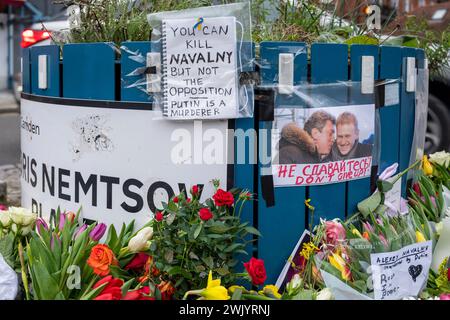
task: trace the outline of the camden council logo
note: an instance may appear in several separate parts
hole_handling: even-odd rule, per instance
[[[20,125],[21,129],[25,131],[30,134],[30,138],[31,140],[34,135],[40,135],[41,131],[40,125],[35,122],[33,122],[32,118],[27,116],[21,116],[20,121]]]

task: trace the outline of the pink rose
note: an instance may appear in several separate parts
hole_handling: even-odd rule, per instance
[[[325,224],[325,229],[326,239],[327,243],[331,244],[335,244],[340,240],[344,240],[346,237],[346,233],[344,227],[340,223],[332,221],[326,221]]]

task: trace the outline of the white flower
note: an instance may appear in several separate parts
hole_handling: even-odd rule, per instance
[[[440,151],[430,155],[429,158],[430,161],[434,163],[438,164],[442,166],[447,167],[450,165],[450,153],[448,153],[444,151]]]
[[[14,223],[20,226],[24,227],[29,226],[34,223],[37,217],[37,215],[33,213],[29,210],[24,208],[18,207],[10,207],[9,209],[9,213],[11,218]]]
[[[440,222],[435,224],[435,229],[437,234],[440,235],[443,229],[443,223],[442,221]]]
[[[1,225],[5,228],[9,227],[11,223],[11,218],[9,212],[10,211],[0,211],[0,221]]]
[[[146,227],[142,229],[134,236],[134,237],[130,239],[128,246],[128,249],[133,252],[139,252],[144,251],[148,249],[150,245],[150,241],[153,235],[153,229],[150,227]]]
[[[332,292],[331,289],[327,288],[323,288],[317,295],[316,300],[334,300],[334,297]]]

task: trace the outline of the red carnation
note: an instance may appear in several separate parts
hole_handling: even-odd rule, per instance
[[[232,193],[230,192],[225,191],[221,189],[218,189],[216,193],[213,197],[216,206],[231,206],[234,202],[234,198]]]
[[[155,220],[159,222],[163,220],[164,216],[163,215],[159,210],[155,215]]]
[[[173,198],[173,202],[176,203],[178,203],[179,200],[177,196]]]
[[[249,262],[244,263],[244,266],[251,278],[253,284],[256,285],[262,285],[265,281],[267,278],[266,271],[264,265],[264,261],[261,259],[257,259],[253,257],[252,257]]]
[[[207,221],[214,217],[213,216],[212,212],[207,208],[203,208],[199,210],[199,215],[201,220],[206,221]]]
[[[199,192],[199,188],[198,185],[194,185],[191,190],[191,194],[194,196],[197,196]]]

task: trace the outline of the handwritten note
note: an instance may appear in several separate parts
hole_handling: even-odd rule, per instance
[[[196,18],[163,20],[163,49],[164,87],[164,111],[166,116],[175,119],[206,119],[235,118],[238,113],[236,34],[236,17],[200,17]]]
[[[428,241],[409,245],[397,251],[385,253],[371,254],[370,256],[372,268],[372,275],[375,299],[380,300],[394,300],[409,296],[417,296],[425,284],[427,280],[432,258],[432,241]]]

